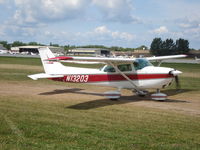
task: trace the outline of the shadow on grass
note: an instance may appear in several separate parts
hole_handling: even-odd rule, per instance
[[[168,99],[164,101],[156,101],[151,99],[150,95],[148,95],[144,97],[140,97],[136,95],[131,95],[133,96],[121,96],[119,100],[109,100],[105,98],[100,99],[96,99],[94,100],[81,103],[66,107],[67,108],[73,109],[84,110],[93,109],[107,106],[124,104],[136,102],[143,101],[147,101],[167,103],[189,103],[188,101],[182,100],[178,100]],[[83,91],[85,89],[78,88],[74,88],[72,89],[57,89],[53,91],[42,93],[38,94],[41,95],[54,95],[58,94],[71,93],[87,95],[102,96],[103,98],[103,94],[101,93],[97,93],[93,92]],[[162,91],[170,96],[182,93],[192,91],[190,90],[184,90],[178,91],[173,89],[169,89],[169,90]]]
[[[101,93],[85,92],[81,90],[85,90],[84,89],[78,88],[73,88],[71,89],[57,89],[50,92],[46,92],[38,94],[40,95],[52,95],[61,94],[70,93],[74,93],[88,95],[103,96]]]
[[[178,89],[180,90],[174,89],[170,89],[162,91],[164,93],[168,95],[169,96],[173,96],[178,94],[185,93],[193,91],[194,91],[196,90],[186,89]]]
[[[122,96],[120,99],[115,101],[106,99],[101,99],[85,102],[81,103],[66,107],[67,108],[73,109],[84,110],[93,109],[107,106],[116,105],[131,103],[135,102],[144,101],[160,102],[165,103],[189,103],[189,102],[182,100],[176,100],[168,99],[164,101],[159,101],[151,100],[150,97],[141,98],[137,96]]]

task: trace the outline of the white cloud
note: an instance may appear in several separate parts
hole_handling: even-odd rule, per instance
[[[100,34],[108,34],[112,32],[105,26],[100,26],[94,29],[94,31],[95,33]]]
[[[102,20],[107,21],[119,22],[124,23],[133,23],[131,22],[137,23],[141,22],[141,18],[133,16],[133,9],[134,11],[133,5],[131,0],[13,0],[15,5],[16,5],[16,10],[14,15],[13,16],[14,21],[19,24],[34,24],[40,22],[46,22],[64,21],[66,20],[80,18],[84,18],[86,13],[84,12],[90,12],[90,6],[94,8],[102,17]],[[89,16],[93,18],[94,20],[95,16],[91,15]]]
[[[152,31],[150,32],[154,33],[159,34],[164,34],[169,32],[169,31],[166,26],[160,26],[159,28],[155,29]]]
[[[126,32],[112,31],[105,26],[100,26],[96,28],[95,28],[93,32],[90,33],[98,36],[102,36],[107,37],[105,36],[112,38],[113,40],[118,39],[128,41],[130,41],[134,39],[134,35]]]
[[[2,4],[6,2],[6,0],[0,0],[0,4]]]
[[[135,36],[133,34],[125,32],[113,31],[105,26],[100,26],[95,28],[90,31],[84,32],[78,32],[74,33],[70,32],[61,32],[46,30],[47,31],[42,31],[42,35],[44,35],[44,37],[48,38],[48,40],[60,43],[64,43],[68,42],[72,44],[84,45],[91,44],[115,45],[114,43],[118,42],[118,45],[126,45],[127,43],[131,43],[135,38]]]
[[[125,23],[130,22],[140,22],[140,19],[136,17],[133,16],[132,12],[134,9],[133,10],[133,5],[131,1],[129,0],[92,0],[93,4],[98,8],[103,15],[103,19],[107,21],[121,22]]]
[[[112,32],[112,37],[115,39],[119,38],[120,39],[127,40],[125,41],[130,41],[134,39],[134,35],[126,32],[122,32],[114,31],[116,32]]]
[[[179,26],[183,28],[190,28],[191,26],[191,24],[187,23],[180,23]]]
[[[59,21],[67,19],[71,19],[79,17],[84,13],[85,7],[89,0],[33,0],[15,0],[15,2],[17,9],[14,16],[15,21],[19,23],[34,23],[38,21],[42,22],[51,21]]]

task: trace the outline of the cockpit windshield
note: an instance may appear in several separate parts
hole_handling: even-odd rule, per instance
[[[139,59],[136,59],[133,63],[135,70],[139,70],[144,68],[145,67],[149,66],[153,66],[147,59],[141,58],[137,58]]]

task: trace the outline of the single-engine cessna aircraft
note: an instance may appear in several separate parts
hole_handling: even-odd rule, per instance
[[[153,66],[149,61],[160,61],[167,59],[186,57],[186,55],[158,56],[160,57],[135,58],[113,58],[91,57],[69,57],[65,56],[55,57],[48,47],[44,48],[40,48],[39,51],[41,59],[44,69],[45,73],[36,74],[27,76],[35,80],[41,78],[45,78],[50,79],[56,81],[68,82],[93,84],[103,86],[115,87],[119,90],[106,92],[104,94],[107,98],[112,99],[116,99],[120,98],[121,94],[120,89],[129,89],[137,93],[138,96],[144,96],[148,93],[145,89],[157,89],[156,93],[151,95],[152,99],[157,100],[164,100],[167,98],[167,94],[161,93],[159,89],[164,88],[170,85],[174,79],[178,82],[178,75],[183,72],[174,69],[165,67]],[[64,66],[61,62],[71,62],[73,61],[79,63],[80,61],[85,63],[90,62],[88,63],[94,62],[105,63],[105,66],[100,69],[91,69],[85,68]]]

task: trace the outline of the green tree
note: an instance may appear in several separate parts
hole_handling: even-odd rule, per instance
[[[29,42],[28,45],[32,45],[35,46],[33,45],[38,46],[42,46],[42,44],[35,42]]]
[[[0,44],[4,47],[9,50],[11,47],[10,43],[9,45],[7,41],[0,41]]]
[[[150,53],[157,56],[161,55],[162,45],[163,42],[162,42],[161,38],[154,38],[151,44],[150,49]]]
[[[137,46],[136,50],[148,50],[148,47],[144,45],[142,45],[138,47]]]
[[[26,46],[27,44],[19,41],[15,41],[12,43],[12,47],[22,46]]]
[[[189,48],[189,41],[187,40],[181,39],[181,38],[177,40],[176,41],[176,54],[187,54],[188,53],[190,49]]]
[[[162,42],[161,48],[160,55],[171,55],[175,54],[175,45],[173,39],[166,39],[166,40]]]
[[[173,39],[167,39],[164,41],[161,40],[161,38],[154,38],[151,44],[151,46],[150,50],[151,54],[158,56],[165,55],[169,55],[182,54],[186,54],[188,53],[190,49],[189,48],[189,44],[188,40],[181,39],[181,38],[177,40],[176,39],[176,43],[174,43]]]
[[[50,46],[57,47],[59,47],[59,44],[52,44],[50,41]]]

